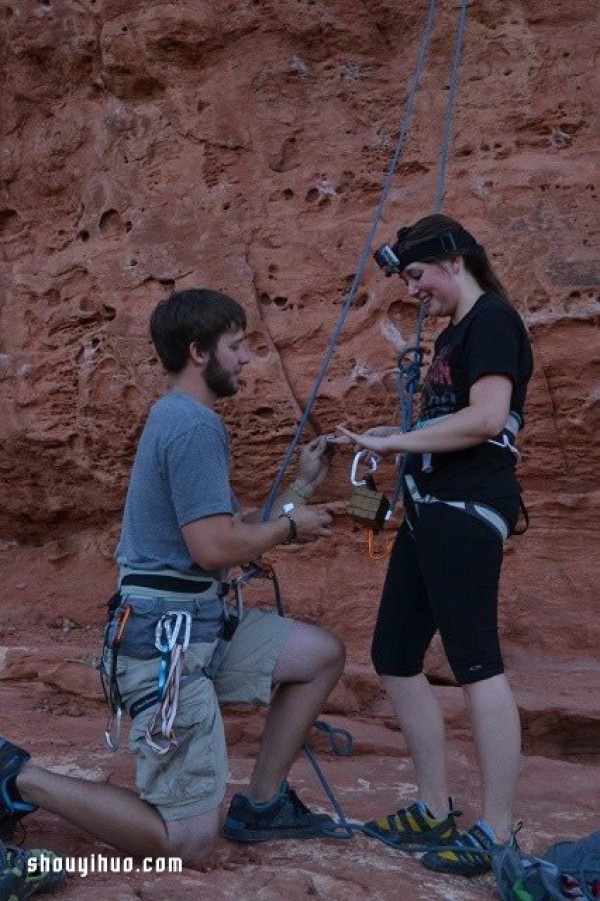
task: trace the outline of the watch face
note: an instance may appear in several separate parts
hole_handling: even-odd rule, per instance
[[[284,513],[288,514],[292,512],[294,509],[294,504],[290,502],[284,504],[282,508]]]

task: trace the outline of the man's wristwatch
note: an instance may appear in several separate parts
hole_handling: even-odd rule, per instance
[[[293,543],[297,540],[298,534],[297,525],[295,521],[292,517],[289,512],[285,512],[280,514],[279,518],[284,518],[288,520],[289,526],[289,530],[288,535],[284,543],[289,544]]]

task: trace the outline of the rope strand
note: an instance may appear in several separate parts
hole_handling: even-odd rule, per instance
[[[436,0],[430,0],[428,16],[406,105],[401,121],[399,136],[393,156],[390,163],[379,201],[369,229],[349,291],[336,325],[330,337],[321,366],[302,415],[269,494],[263,512],[263,520],[268,520],[271,514],[273,504],[304,430],[321,385],[327,372],[346,319],[355,299],[367,263],[369,259],[376,231],[383,213],[403,149],[405,144],[415,98],[423,70],[434,19]]]

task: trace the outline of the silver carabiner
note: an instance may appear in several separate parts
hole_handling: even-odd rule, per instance
[[[112,751],[117,751],[119,747],[122,727],[122,708],[119,706],[114,713],[111,714],[107,722],[105,733],[105,741],[108,748]]]
[[[176,643],[183,623],[184,625],[183,639],[179,643],[184,652],[188,649],[191,635],[192,617],[190,611],[178,611],[176,612],[172,612],[171,615],[176,615],[176,625],[174,639],[174,643]]]
[[[351,484],[356,487],[360,487],[366,485],[366,479],[361,480],[357,479],[357,470],[360,461],[364,458],[370,472],[376,471],[378,464],[378,458],[369,451],[365,449],[361,451],[357,452],[353,460],[350,477]]]
[[[163,654],[170,653],[177,643],[181,644],[183,651],[187,650],[190,641],[191,631],[191,614],[187,611],[169,611],[161,617],[157,623],[155,631],[155,647]],[[183,626],[183,639],[179,642],[179,636]]]
[[[169,618],[170,614],[162,615],[157,622],[155,630],[155,647],[163,654],[170,653],[174,645],[173,629]]]

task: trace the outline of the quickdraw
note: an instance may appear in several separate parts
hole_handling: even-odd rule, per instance
[[[179,611],[169,611],[157,621],[155,633],[155,645],[161,656],[158,680],[158,691],[160,703],[147,725],[145,735],[147,745],[159,754],[164,754],[178,744],[173,728],[178,707],[183,658],[189,646],[192,620],[190,612],[178,610]],[[158,743],[153,737],[153,731],[160,720],[160,734],[166,743]]]

